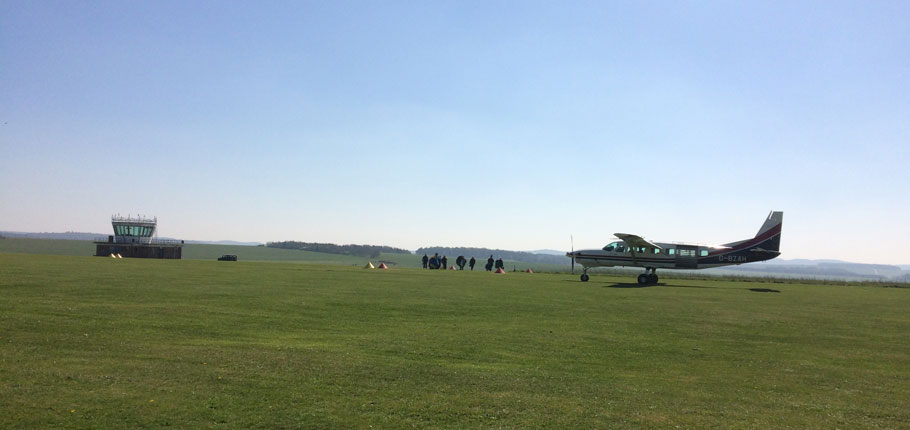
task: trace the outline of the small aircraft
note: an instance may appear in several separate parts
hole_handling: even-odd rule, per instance
[[[701,269],[769,260],[779,256],[783,211],[772,211],[766,219],[757,234],[752,238],[717,246],[706,246],[687,244],[651,242],[637,235],[621,233],[614,233],[620,240],[612,242],[601,249],[572,251],[566,254],[572,261],[573,272],[576,261],[584,267],[581,282],[588,282],[587,269],[594,267],[603,267],[624,266],[645,268],[645,273],[638,276],[639,285],[655,284],[658,282],[657,269]]]

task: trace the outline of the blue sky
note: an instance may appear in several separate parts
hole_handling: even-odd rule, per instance
[[[769,210],[784,210],[783,258],[834,258],[862,262],[910,264],[910,174],[908,170],[910,138],[910,2],[441,2],[101,2],[0,1],[0,226],[2,230],[108,232],[112,213],[158,216],[160,235],[187,239],[265,241],[290,240],[380,244],[409,248],[437,245],[524,249],[567,249],[573,234],[576,248],[602,246],[617,232],[637,233],[654,240],[722,243],[754,235]]]

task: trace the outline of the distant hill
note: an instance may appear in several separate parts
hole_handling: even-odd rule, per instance
[[[366,245],[355,245],[351,244],[345,245],[340,245],[329,243],[314,243],[291,241],[286,241],[282,242],[268,242],[265,247],[334,254],[366,257],[373,258],[379,257],[382,253],[391,254],[412,254],[408,250],[386,246]]]
[[[764,262],[747,264],[739,266],[729,266],[708,270],[729,273],[738,273],[751,276],[755,275],[805,278],[814,279],[874,280],[885,281],[900,281],[905,282],[910,276],[910,272],[899,266],[890,265],[852,263],[833,260],[786,260],[777,259]]]

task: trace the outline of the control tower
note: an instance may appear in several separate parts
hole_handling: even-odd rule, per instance
[[[114,235],[108,236],[107,240],[96,240],[96,256],[107,256],[112,255],[127,258],[147,258],[182,259],[183,240],[164,240],[155,238],[157,223],[157,218],[148,218],[141,216],[136,217],[115,215],[111,219]]]

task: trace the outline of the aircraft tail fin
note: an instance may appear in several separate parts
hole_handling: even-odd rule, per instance
[[[756,235],[756,237],[760,236],[764,233],[771,230],[777,226],[782,224],[783,212],[781,211],[772,211],[769,215]]]
[[[763,240],[757,246],[764,250],[769,251],[779,252],[780,244],[780,238],[782,230],[783,211],[772,211],[767,218],[754,238]]]
[[[748,243],[756,249],[763,251],[779,252],[782,227],[783,211],[772,211],[768,216],[754,238],[734,242],[722,245],[733,248]]]

